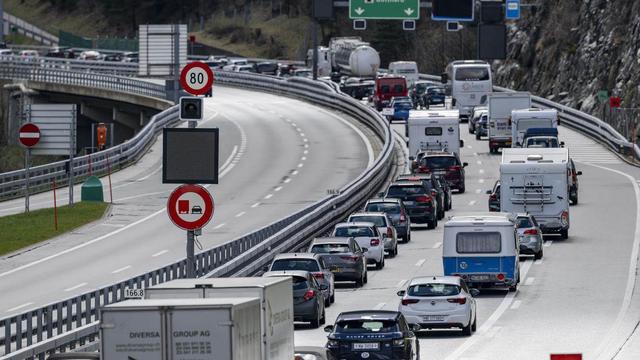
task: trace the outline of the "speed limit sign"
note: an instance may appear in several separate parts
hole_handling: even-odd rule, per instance
[[[182,88],[187,92],[193,95],[202,95],[207,93],[212,87],[214,79],[214,74],[208,65],[202,62],[192,62],[185,66],[181,72],[180,81]]]

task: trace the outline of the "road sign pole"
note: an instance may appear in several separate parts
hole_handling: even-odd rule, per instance
[[[312,29],[313,45],[312,68],[313,76],[313,80],[317,80],[318,64],[318,22],[314,19],[312,19],[312,24],[313,28]]]
[[[25,184],[25,213],[29,213],[29,196],[30,174],[30,163],[31,149],[27,148],[25,152],[25,167],[26,171]]]
[[[180,67],[180,35],[179,33],[180,25],[175,23],[174,28],[174,45],[173,43],[174,51],[174,67],[175,65],[174,74],[174,86],[173,99],[176,104],[179,100],[180,72],[181,72]]]
[[[72,153],[71,153],[69,157],[69,172],[68,176],[69,182],[69,206],[72,207],[73,205],[74,199],[73,195],[74,179],[74,169],[73,165],[74,157]]]
[[[186,273],[186,278],[195,278],[195,245],[194,247],[195,239],[195,230],[187,230],[187,242],[186,247],[187,257],[186,268],[187,266]]]

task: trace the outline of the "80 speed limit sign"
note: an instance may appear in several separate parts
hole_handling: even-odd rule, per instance
[[[212,87],[214,79],[214,74],[208,65],[202,62],[192,62],[185,66],[181,72],[180,81],[182,88],[187,92],[193,95],[202,95],[207,93]]]

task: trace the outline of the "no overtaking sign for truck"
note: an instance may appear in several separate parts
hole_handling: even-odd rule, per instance
[[[415,20],[419,19],[420,9],[420,0],[349,0],[349,13],[351,19],[374,19],[407,20],[411,19]]]
[[[170,218],[175,225],[184,230],[195,230],[203,228],[212,218],[214,211],[214,204],[213,199],[208,191],[200,185],[188,184],[176,188],[169,197],[167,205],[167,211]]]

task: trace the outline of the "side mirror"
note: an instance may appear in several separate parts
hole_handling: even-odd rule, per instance
[[[410,327],[412,331],[413,332],[417,332],[421,330],[422,329],[420,325],[418,324],[411,324]]]
[[[487,190],[486,193],[487,195],[491,195],[492,194],[492,190]]]
[[[318,288],[320,289],[318,290],[324,291],[328,289],[328,286],[324,284],[320,284]]]
[[[385,193],[383,192],[379,192],[378,195],[378,197],[384,197]]]
[[[365,247],[363,247],[362,250],[363,254],[364,253],[368,252],[369,249]]]
[[[407,293],[406,292],[405,290],[401,290],[397,292],[397,295],[399,296],[403,296]]]
[[[460,147],[464,147],[464,140],[460,140]]]
[[[480,294],[480,290],[476,289],[477,288],[473,288],[471,289],[470,290],[470,294],[472,297],[476,297]]]
[[[441,83],[443,84],[447,84],[448,82],[448,74],[446,73],[442,73],[441,76]]]
[[[330,333],[334,331],[334,326],[332,325],[327,325],[329,326],[325,326],[324,329],[325,332]]]
[[[467,162],[463,162],[463,167],[467,167],[469,164]]]
[[[562,140],[560,143],[561,148],[562,147],[566,146],[565,145],[565,144]]]
[[[262,272],[268,272],[270,267],[270,265],[265,265],[267,266],[264,266],[262,270],[264,271]]]
[[[582,171],[577,171],[576,175],[579,176],[583,174]]]
[[[415,159],[415,157],[413,156],[409,156],[409,160],[412,161],[416,160]]]

